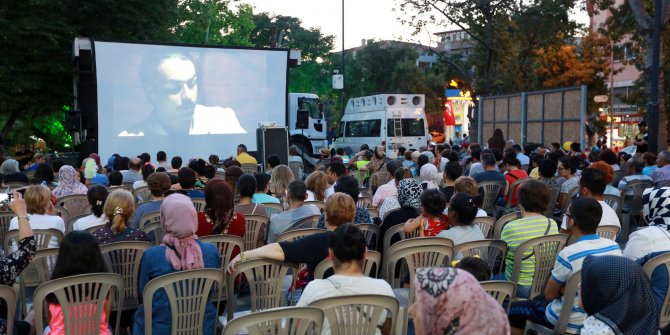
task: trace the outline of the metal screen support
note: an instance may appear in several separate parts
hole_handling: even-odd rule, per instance
[[[585,124],[586,126],[587,104],[587,85],[581,85],[581,97],[580,120],[580,145],[583,151],[587,149],[586,144],[586,131]]]
[[[520,140],[521,138],[521,142],[520,144],[522,148],[524,147],[527,141],[527,109],[528,95],[526,92],[522,92],[521,95],[521,135]]]

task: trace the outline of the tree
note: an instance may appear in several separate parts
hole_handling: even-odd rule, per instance
[[[174,31],[173,40],[182,43],[249,46],[253,45],[249,38],[251,32],[254,28],[252,7],[247,4],[240,4],[238,0],[185,0],[178,3],[176,24],[173,29]]]

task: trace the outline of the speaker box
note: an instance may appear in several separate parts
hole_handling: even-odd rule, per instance
[[[67,112],[65,115],[65,127],[66,131],[79,131],[80,123],[80,118],[81,114],[78,112]]]
[[[305,110],[299,110],[297,111],[296,124],[296,129],[308,129],[309,127],[309,111]]]
[[[262,127],[257,129],[257,161],[262,164],[264,170],[266,165],[265,160],[267,156],[274,154],[280,157],[280,164],[288,165],[288,132],[286,127]]]

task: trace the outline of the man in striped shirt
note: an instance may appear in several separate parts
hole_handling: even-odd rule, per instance
[[[522,213],[523,217],[508,223],[504,227],[501,234],[501,239],[507,243],[508,250],[505,261],[505,279],[511,280],[514,263],[515,252],[521,244],[531,239],[547,235],[558,233],[557,225],[553,220],[546,217],[543,214],[548,205],[550,196],[548,187],[542,182],[535,180],[529,180],[518,187],[517,195],[518,201],[522,209]],[[535,265],[535,259],[531,249],[524,254],[517,284],[517,297],[524,298],[528,298],[532,284]]]
[[[596,199],[585,197],[580,197],[573,200],[569,210],[569,218],[568,223],[576,239],[576,242],[564,248],[558,255],[553,269],[544,291],[544,297],[538,297],[533,300],[516,302],[512,303],[509,314],[510,325],[512,326],[512,334],[522,334],[527,320],[552,328],[557,324],[563,304],[562,291],[566,282],[576,272],[580,271],[584,260],[588,256],[599,256],[608,255],[623,256],[619,246],[613,241],[599,237],[596,232],[602,213],[602,208]],[[567,333],[578,334],[587,315],[579,305],[579,298],[575,298],[568,324]]]

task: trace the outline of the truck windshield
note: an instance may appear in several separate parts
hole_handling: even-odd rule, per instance
[[[402,119],[388,119],[387,128],[387,137],[406,136],[425,136],[424,119],[406,118]],[[396,131],[395,124],[396,120],[400,121],[401,132]]]
[[[299,101],[299,109],[301,110],[305,110],[309,111],[309,114],[310,118],[319,120],[321,117],[320,111],[318,107],[318,99],[312,98],[308,98],[304,97],[306,98],[300,98]]]

